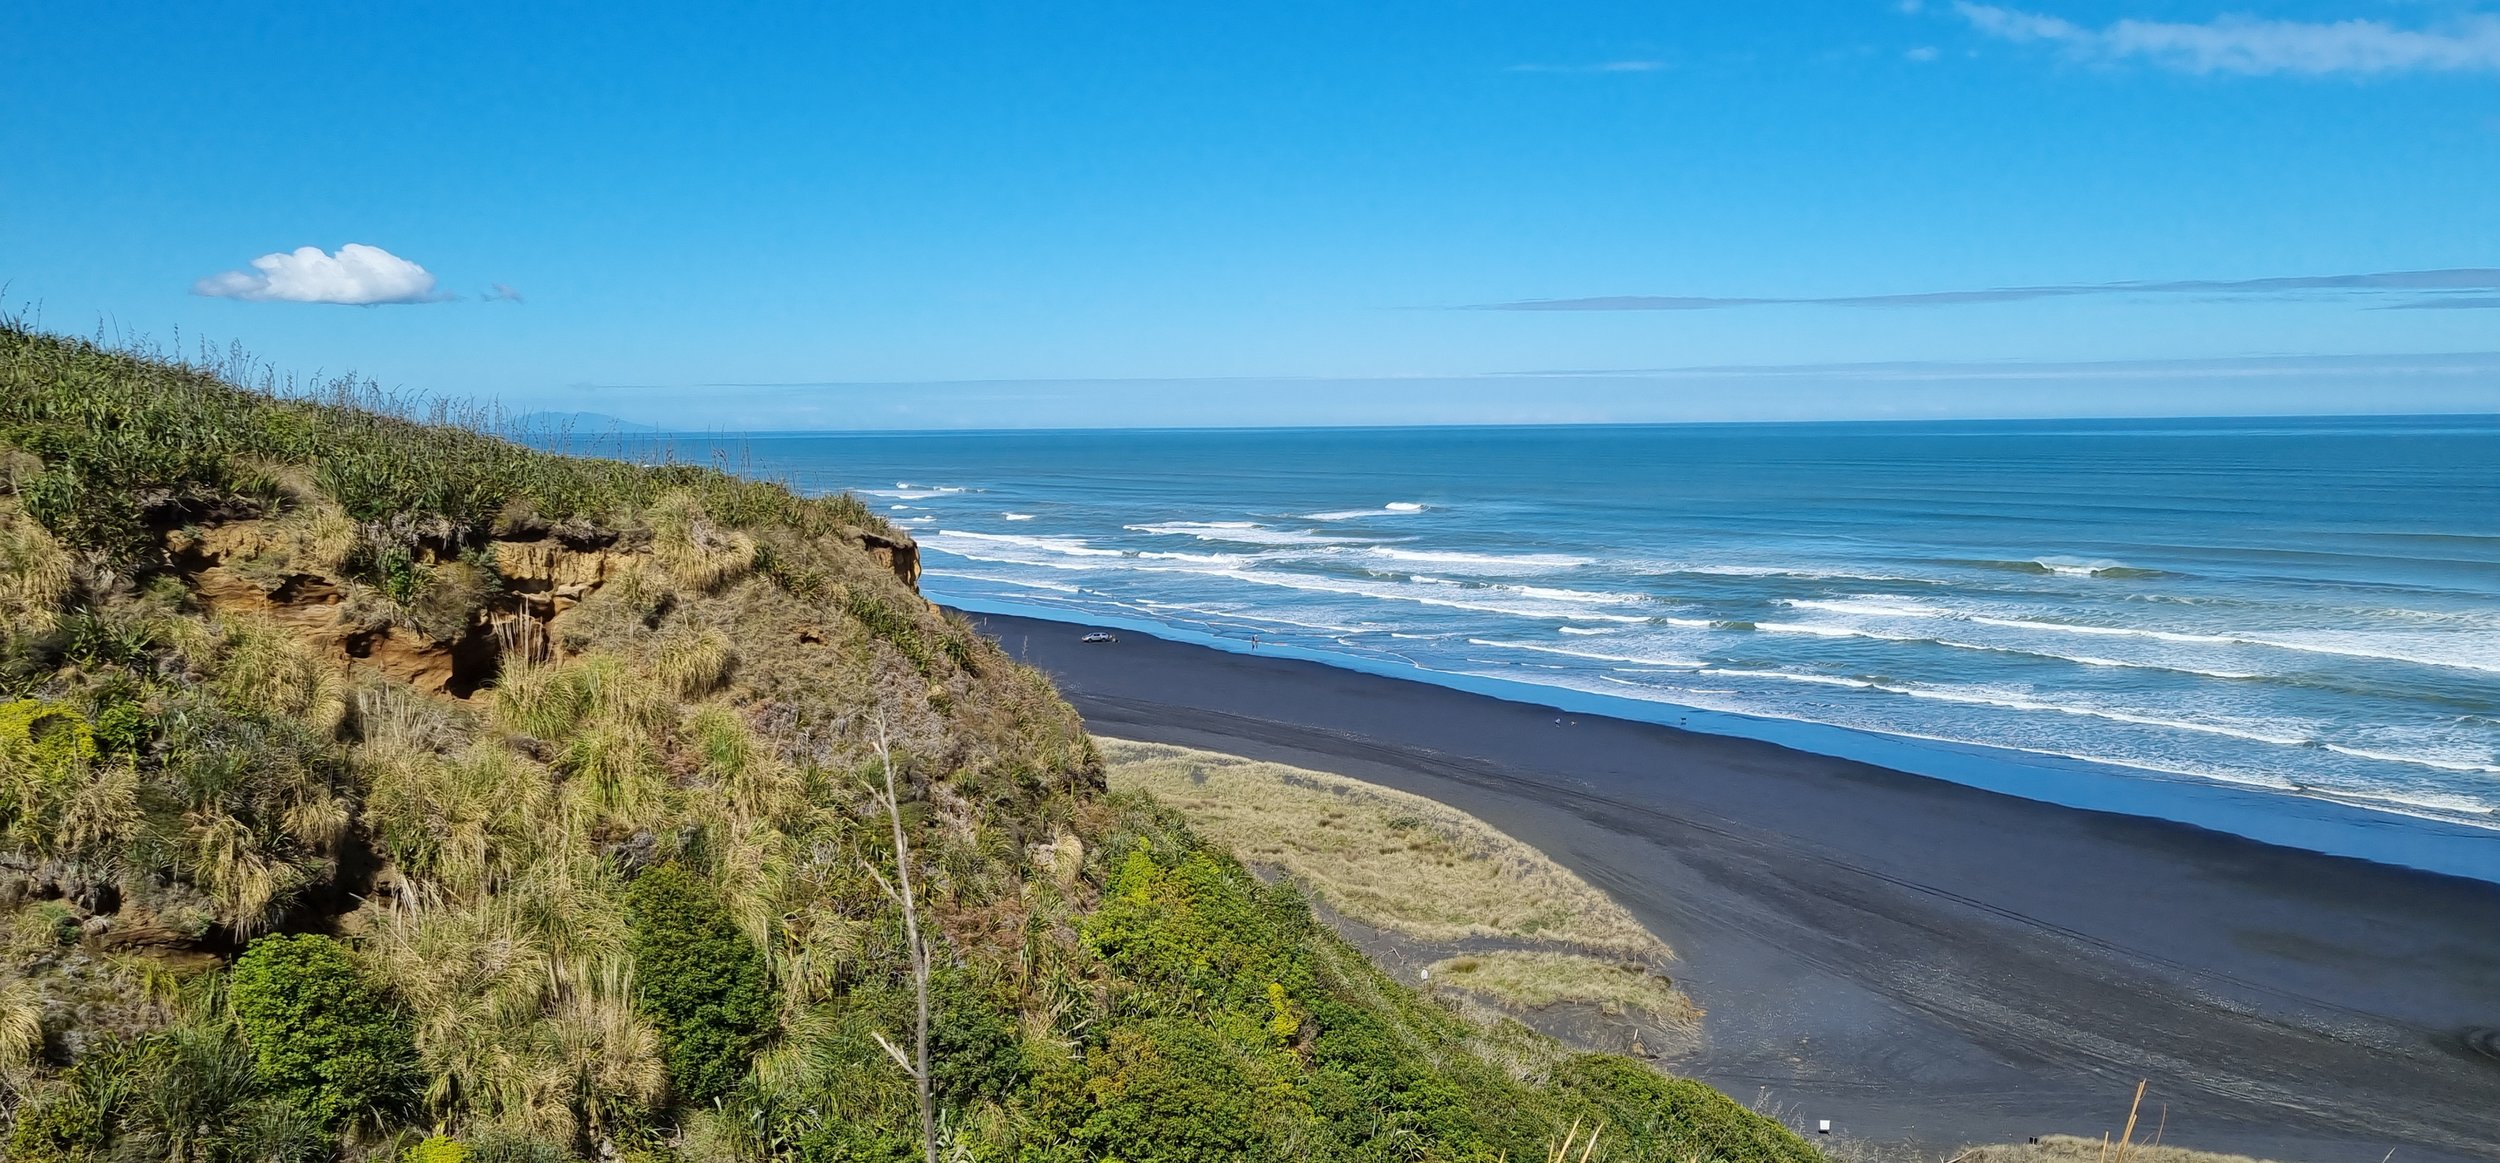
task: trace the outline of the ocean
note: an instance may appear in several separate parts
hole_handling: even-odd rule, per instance
[[[1807,728],[1808,746],[1953,777],[1993,755],[2001,789],[2100,786],[2089,807],[2125,802],[2126,781],[2234,789],[2235,811],[2333,804],[2465,829],[2500,830],[2500,417],[855,434],[742,437],[731,452],[746,471],[814,491],[850,490],[922,542],[927,595],[966,610],[1037,615],[1322,661],[1696,727],[1778,738],[1781,725]]]

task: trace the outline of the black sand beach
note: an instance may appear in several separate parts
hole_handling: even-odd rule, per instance
[[[1080,645],[1082,626],[973,614],[1010,651],[1049,672],[1097,732],[1325,769],[1428,796],[1468,811],[1544,851],[1616,897],[1681,953],[1680,981],[1707,1010],[1707,1049],[1677,1065],[1745,1100],[1765,1091],[1795,1120],[1830,1119],[1841,1134],[1938,1146],[2116,1129],[2138,1078],[2149,1079],[2144,1134],[2162,1118],[2164,1143],[2298,1160],[2500,1159],[2500,887],[2275,847],[2168,823],[2066,809],[1765,744],[1552,710],[1287,659],[1240,655],[1128,634],[1114,645]]]

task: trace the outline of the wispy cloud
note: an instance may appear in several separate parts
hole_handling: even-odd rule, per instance
[[[1516,73],[1576,74],[1620,74],[1656,72],[1668,67],[1665,61],[1644,59],[1623,59],[1600,62],[1573,64],[1525,63],[1508,66],[1504,71]]]
[[[2500,309],[2500,296],[2453,296],[2449,297],[2430,298],[2389,305],[2381,309]]]
[[[2054,16],[1961,0],[1954,9],[1982,33],[2011,42],[2051,44],[2078,58],[2102,60],[2141,59],[2165,68],[2194,73],[2330,75],[2373,75],[2418,71],[2500,71],[2500,16],[2469,14],[2436,28],[2409,29],[2370,19],[2306,22],[2228,15],[2201,24],[2125,19],[2097,29]]]
[[[521,304],[527,302],[522,293],[508,284],[491,283],[487,292],[481,297],[488,302],[506,302]]]
[[[196,281],[192,289],[196,295],[252,301],[275,301],[368,306],[442,301],[452,296],[437,293],[435,277],[418,264],[374,246],[351,243],[330,254],[311,246],[261,256],[251,261],[251,271],[231,270]]]
[[[1471,305],[1460,309],[1523,311],[1689,311],[1777,305],[1810,305],[1872,308],[1946,306],[2085,296],[2145,294],[2268,295],[2338,293],[2370,295],[2411,292],[2438,296],[2464,292],[2500,291],[2500,268],[2457,268],[2451,269],[2230,280],[2193,280],[2047,285],[1853,296],[1791,297],[1740,297],[1623,295],[1559,299],[1534,299]],[[2465,302],[2454,298],[2432,297],[2401,304],[2427,306]]]

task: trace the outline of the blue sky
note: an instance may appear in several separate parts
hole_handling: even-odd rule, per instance
[[[641,5],[9,5],[0,23],[0,273],[10,302],[58,329],[240,342],[281,368],[358,370],[402,388],[690,426],[1001,425],[2499,410],[2500,334],[2500,6],[2428,1],[1703,4],[1462,3]]]

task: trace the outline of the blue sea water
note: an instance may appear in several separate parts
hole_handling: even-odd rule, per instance
[[[1917,423],[753,436],[739,443],[748,470],[810,490],[850,490],[922,541],[928,595],[958,607],[1106,623],[1481,688],[1490,683],[1693,725],[1816,724],[1822,738],[1864,738],[1894,765],[1949,767],[1988,753],[2062,778],[2236,787],[2235,803],[2297,815],[2323,801],[2470,830],[2500,826],[2500,417],[2184,421]]]

